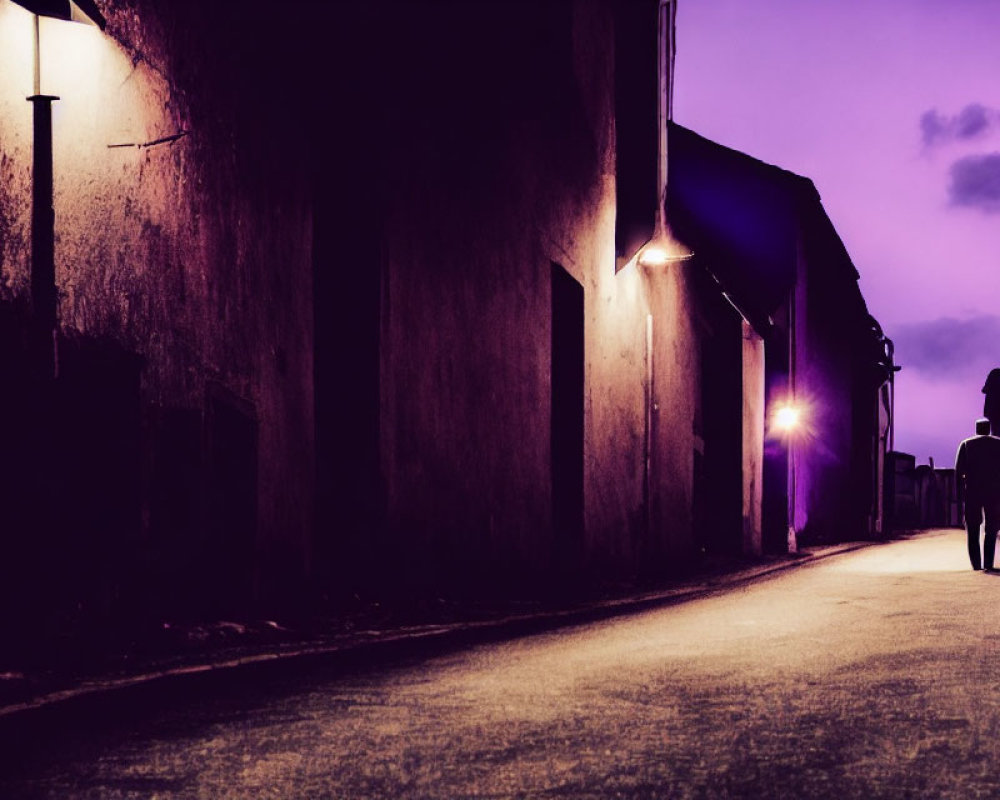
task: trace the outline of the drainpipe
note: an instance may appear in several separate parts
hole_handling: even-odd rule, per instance
[[[666,207],[668,187],[668,128],[672,113],[672,87],[674,54],[673,33],[676,2],[669,0],[660,0],[658,12],[657,68],[658,72],[657,121],[658,134],[657,151],[657,184],[658,196],[653,237],[637,255],[640,266],[662,269],[670,263],[689,259],[694,254],[673,236],[666,218]]]
[[[653,443],[654,404],[655,399],[653,382],[654,378],[653,343],[653,316],[650,312],[646,318],[645,341],[646,394],[645,399],[644,467],[643,484],[647,542],[652,535],[653,523],[651,506],[652,490],[651,458]]]
[[[666,207],[669,162],[668,155],[668,125],[672,118],[673,82],[675,55],[675,22],[676,0],[660,0],[658,8],[658,82],[657,113],[658,139],[657,186],[659,191],[656,222],[656,231],[661,234],[666,232]]]
[[[659,192],[657,212],[657,228],[661,227],[664,215],[668,162],[667,156],[668,138],[667,124],[671,116],[672,99],[671,95],[672,75],[673,45],[671,34],[672,18],[672,3],[668,0],[660,0],[658,8],[658,81],[657,112],[658,137],[657,186]]]
[[[894,344],[892,340],[885,336],[884,340],[889,370],[890,403],[889,424],[889,450],[894,452],[894,438],[895,416],[894,410],[895,404],[895,373],[901,369],[894,364]]]
[[[673,45],[671,32],[673,21],[673,6],[670,0],[659,0],[657,22],[657,128],[658,132],[657,151],[657,207],[655,211],[654,243],[666,235],[666,214],[665,210],[667,177],[668,120],[671,112],[671,92]],[[645,421],[643,485],[647,542],[651,540],[653,533],[652,497],[653,491],[652,461],[653,433],[655,410],[653,312],[655,291],[651,296],[650,310],[646,317],[645,336]]]

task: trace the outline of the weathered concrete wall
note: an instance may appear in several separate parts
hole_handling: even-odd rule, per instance
[[[578,47],[578,62],[603,79],[591,82],[586,93],[602,132],[602,187],[594,212],[580,216],[572,241],[579,249],[587,300],[586,531],[590,571],[608,578],[661,575],[687,567],[697,547],[692,526],[692,481],[695,409],[699,402],[700,368],[695,320],[697,307],[690,284],[690,264],[677,264],[654,270],[641,269],[634,261],[616,274],[614,268],[614,218],[617,198],[614,192],[614,54],[605,35],[613,21],[606,6],[603,14],[590,17],[591,42]]]
[[[647,362],[646,320],[650,305],[646,281],[634,264],[615,274],[615,219],[617,198],[615,180],[615,60],[613,30],[614,18],[607,5],[593,5],[600,13],[590,15],[584,28],[578,24],[574,63],[598,146],[600,178],[593,207],[580,216],[571,237],[562,232],[556,240],[562,249],[572,251],[571,266],[584,284],[586,301],[585,490],[585,528],[589,570],[632,571],[648,546],[645,489]]]
[[[312,413],[311,219],[305,165],[279,124],[247,124],[259,118],[245,110],[276,86],[252,81],[264,71],[240,60],[249,43],[271,35],[260,20],[255,31],[221,21],[199,3],[162,4],[124,1],[103,3],[108,31],[51,20],[42,20],[42,92],[56,94],[53,134],[55,180],[56,272],[62,333],[115,342],[140,357],[145,464],[158,475],[187,468],[151,451],[157,438],[178,436],[181,432],[157,429],[172,409],[191,411],[197,421],[186,430],[195,448],[206,447],[199,459],[228,498],[215,506],[224,525],[241,515],[255,530],[230,531],[238,539],[217,544],[253,567],[258,592],[283,576],[301,576],[307,567],[313,492]],[[0,3],[0,268],[7,299],[26,296],[29,280],[30,152],[31,16],[9,3]],[[256,461],[235,484],[225,462],[230,435],[247,440],[239,445]],[[237,416],[241,432],[211,430],[220,413],[206,411],[213,405]],[[146,498],[145,536],[180,536],[180,531],[157,527]],[[207,517],[196,534],[186,531],[183,548],[217,535]],[[208,484],[187,487],[194,505],[214,504]],[[171,550],[171,541],[149,542],[158,551]],[[176,141],[146,146],[157,139],[183,133]],[[251,497],[241,496],[251,480]]]
[[[565,269],[583,287],[585,360],[584,531],[576,555],[597,574],[631,575],[654,557],[658,567],[693,550],[691,523],[692,422],[699,383],[691,298],[683,269],[645,275],[633,266],[614,273],[615,166],[613,5],[589,0],[566,3],[423,7],[418,19],[398,8],[379,30],[388,54],[395,113],[380,110],[406,134],[380,142],[380,158],[390,166],[386,183],[386,223],[381,234],[380,448],[389,551],[403,554],[411,568],[399,579],[448,581],[544,577],[571,555],[553,528],[551,424],[553,415],[551,265]],[[645,502],[646,354],[645,320],[653,314],[652,504]]]
[[[544,585],[567,565],[606,580],[679,569],[700,550],[692,518],[694,461],[705,440],[694,428],[702,404],[701,335],[690,264],[647,274],[633,265],[615,272],[616,161],[614,24],[622,6],[607,0],[474,3],[296,4],[296,14],[244,15],[224,3],[107,0],[108,32],[45,22],[42,45],[58,44],[43,65],[43,90],[59,95],[55,131],[57,270],[62,334],[112,342],[139,358],[144,496],[140,548],[165,584],[220,579],[238,594],[278,597],[301,588],[315,550],[327,589],[381,584],[513,590],[524,581]],[[6,297],[12,303],[28,293],[29,58],[17,41],[26,40],[30,17],[8,3],[0,6],[0,257]],[[582,329],[559,332],[583,343],[582,531],[554,531],[553,378],[553,278],[560,268],[582,287]],[[323,522],[313,529],[314,498]]]
[[[462,113],[428,120],[427,108],[405,142],[407,168],[393,177],[393,215],[386,244],[383,320],[383,455],[389,528],[434,567],[476,574],[543,576],[555,559],[551,499],[552,340],[550,271],[556,262],[584,286],[587,353],[593,345],[594,287],[602,280],[613,280],[613,156],[608,37],[596,15],[611,18],[603,5],[560,3],[537,8],[520,4],[460,12],[448,7],[443,19],[421,20],[438,31],[431,43],[418,36],[419,64],[429,46],[435,53],[434,90]],[[424,93],[432,78],[418,71],[401,84],[405,104],[427,103]],[[481,31],[474,41],[463,36],[469,30]]]
[[[589,310],[593,333],[588,337],[588,442],[587,522],[592,561],[609,572],[663,574],[687,566],[696,547],[692,525],[693,455],[697,443],[693,428],[696,407],[700,401],[700,365],[688,266],[677,264],[651,272],[632,263],[616,275],[605,266],[605,275],[597,271]]]
[[[406,135],[390,142],[390,162],[395,164],[384,240],[382,328],[382,454],[387,522],[393,549],[413,566],[412,580],[437,584],[480,581],[493,573],[542,571],[551,541],[549,495],[550,262],[544,239],[553,218],[564,212],[554,200],[567,192],[566,180],[578,179],[556,149],[577,109],[572,98],[548,114],[541,102],[554,88],[544,81],[532,88],[527,76],[546,61],[542,41],[546,19],[518,7],[425,8],[404,35],[394,39],[397,102],[414,113],[406,121]],[[551,46],[558,53],[567,52],[568,28],[560,27]],[[512,68],[507,48],[518,50],[522,68]]]
[[[691,559],[696,548],[692,517],[695,450],[704,450],[701,433],[695,431],[695,411],[702,403],[698,335],[695,324],[695,306],[690,287],[690,266],[682,261],[651,277],[651,310],[653,318],[653,438],[651,510],[652,532],[661,557],[668,554],[683,563]]]

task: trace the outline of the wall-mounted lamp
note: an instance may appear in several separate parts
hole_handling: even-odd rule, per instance
[[[658,144],[657,181],[660,193],[658,200],[653,237],[640,250],[636,257],[639,266],[650,269],[663,268],[670,264],[690,259],[694,254],[690,249],[676,239],[666,219],[666,209],[669,159],[668,154],[668,123],[672,116],[672,80],[674,61],[674,37],[676,6],[671,0],[660,0],[658,9]]]
[[[34,14],[34,93],[26,99],[33,104],[32,236],[31,287],[33,318],[32,346],[35,363],[40,377],[51,378],[55,376],[57,362],[55,353],[56,301],[54,254],[53,166],[52,149],[52,103],[59,97],[42,94],[41,87],[39,16],[94,25],[103,30],[106,24],[105,18],[92,0],[12,0]]]
[[[663,219],[663,211],[659,212],[656,228],[656,232],[651,240],[641,248],[637,256],[637,262],[641,267],[650,268],[658,268],[665,267],[670,264],[690,259],[695,254],[674,237]]]

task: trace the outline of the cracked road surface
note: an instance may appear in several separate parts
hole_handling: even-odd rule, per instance
[[[28,730],[8,752],[16,755],[0,777],[0,798],[696,798],[729,797],[807,798],[1000,797],[1000,576],[973,572],[967,565],[963,531],[930,532],[821,560],[697,600],[509,641],[337,669],[315,664],[252,681],[235,673],[210,690],[177,692],[139,710],[102,714],[99,703],[78,724],[54,731]]]

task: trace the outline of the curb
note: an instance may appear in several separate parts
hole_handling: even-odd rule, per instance
[[[797,567],[808,565],[838,555],[886,543],[887,540],[872,540],[817,548],[780,562],[746,569],[663,590],[593,603],[583,606],[552,611],[513,615],[489,620],[420,626],[386,631],[366,631],[327,642],[222,659],[207,658],[197,663],[151,671],[125,677],[85,681],[75,686],[38,695],[26,701],[0,706],[0,723],[6,724],[35,712],[51,711],[61,706],[86,706],[102,695],[126,695],[189,681],[209,681],[241,671],[266,670],[290,664],[338,659],[352,663],[376,655],[384,658],[425,653],[433,648],[446,649],[534,634],[658,607],[663,607],[714,594]]]

